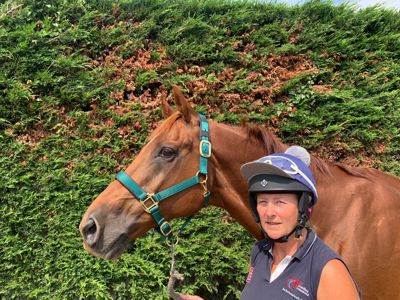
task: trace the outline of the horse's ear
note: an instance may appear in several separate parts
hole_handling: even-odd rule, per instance
[[[165,92],[162,92],[161,98],[161,102],[162,114],[164,118],[165,119],[172,115],[174,112],[174,111],[168,103],[166,97],[167,99],[167,96]]]
[[[195,112],[181,91],[178,86],[174,85],[172,87],[174,99],[177,107],[178,111],[182,113],[183,117],[186,122],[190,122],[191,119]]]

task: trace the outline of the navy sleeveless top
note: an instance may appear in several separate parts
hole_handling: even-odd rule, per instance
[[[267,239],[262,240],[256,243],[252,249],[250,270],[247,278],[245,287],[241,295],[241,300],[312,300],[316,300],[319,283],[322,270],[326,263],[333,259],[338,259],[344,263],[342,259],[320,239],[317,236],[313,231],[309,230],[307,237],[303,245],[299,248],[286,268],[274,281],[270,282],[272,260],[272,256],[270,252],[271,245]]]

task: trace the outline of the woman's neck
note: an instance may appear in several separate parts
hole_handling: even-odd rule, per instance
[[[299,249],[306,239],[308,234],[307,229],[304,228],[302,231],[302,235],[298,238],[297,238],[293,235],[290,236],[287,242],[280,243],[276,242],[273,245],[272,249],[272,253],[274,258],[274,262],[278,263],[287,256],[293,256],[296,252]]]

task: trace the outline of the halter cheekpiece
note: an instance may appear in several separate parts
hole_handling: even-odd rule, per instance
[[[188,179],[159,192],[154,194],[145,192],[128,174],[123,171],[119,172],[116,176],[117,180],[137,198],[146,212],[152,215],[158,226],[158,230],[164,237],[168,239],[172,237],[172,228],[167,220],[164,218],[159,210],[159,203],[164,200],[180,192],[198,184],[202,186],[204,190],[203,196],[205,205],[207,205],[211,195],[207,185],[207,180],[208,158],[211,157],[211,144],[209,138],[209,125],[207,119],[201,114],[199,114],[200,132],[200,161],[199,170],[196,175]],[[191,217],[189,217],[183,225],[180,230],[190,221]]]

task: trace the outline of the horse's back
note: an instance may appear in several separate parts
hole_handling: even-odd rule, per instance
[[[355,169],[354,173],[340,167],[332,167],[330,176],[320,176],[318,186],[323,187],[320,192],[320,203],[316,206],[314,222],[317,231],[323,240],[343,257],[357,281],[363,288],[364,299],[368,300],[377,299],[400,299],[396,281],[400,276],[400,235],[398,231],[400,220],[400,179],[372,169]]]

